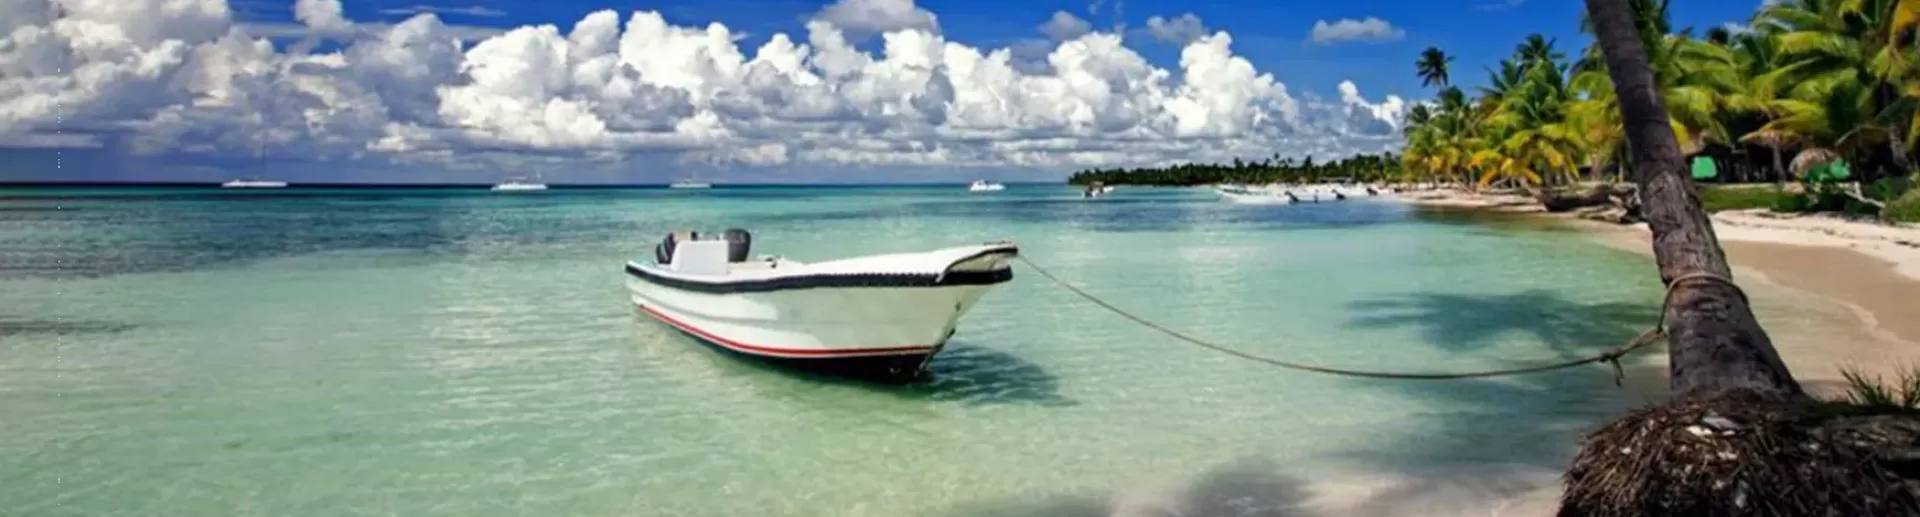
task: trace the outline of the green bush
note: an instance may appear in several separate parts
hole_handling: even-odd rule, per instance
[[[1914,189],[1908,191],[1897,199],[1888,203],[1887,207],[1882,211],[1881,216],[1884,220],[1894,222],[1907,222],[1920,223],[1920,189]]]
[[[1905,177],[1895,177],[1882,179],[1862,187],[1862,193],[1868,198],[1884,202],[1895,200],[1908,192],[1912,187],[1912,179]]]
[[[1785,198],[1793,197],[1775,188],[1769,187],[1704,187],[1699,192],[1703,209],[1710,213],[1731,210],[1775,207]]]
[[[1813,200],[1805,196],[1797,195],[1782,195],[1771,204],[1769,208],[1772,212],[1787,213],[1799,213],[1813,211],[1814,205]]]

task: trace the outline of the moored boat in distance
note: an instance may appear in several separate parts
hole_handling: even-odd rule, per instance
[[[969,191],[974,192],[999,191],[1006,189],[1003,184],[995,183],[984,180],[976,180],[969,185]]]
[[[1115,187],[1105,185],[1101,182],[1091,182],[1083,191],[1083,197],[1089,198],[1102,197],[1112,192]]]
[[[709,188],[712,186],[708,183],[689,179],[680,179],[682,180],[677,180],[669,185],[669,188],[684,189]]]
[[[656,245],[653,260],[630,260],[625,267],[631,301],[640,311],[695,338],[728,351],[785,366],[875,380],[899,382],[917,379],[954,333],[958,322],[992,287],[1012,280],[1011,261],[1019,253],[1016,245],[1004,242],[946,248],[921,252],[871,255],[808,264],[772,255],[749,259],[751,237],[745,230],[729,229],[716,239],[701,239],[697,232],[673,232]]]
[[[498,191],[532,191],[545,190],[548,188],[546,184],[518,178],[512,178],[493,185],[489,190]]]
[[[255,178],[242,178],[228,181],[221,184],[221,188],[283,188],[289,185],[285,182],[281,181],[262,180]]]
[[[1215,187],[1216,192],[1225,200],[1237,204],[1289,204],[1301,201],[1295,195],[1287,191],[1262,188],[1257,189],[1236,185],[1222,185]]]

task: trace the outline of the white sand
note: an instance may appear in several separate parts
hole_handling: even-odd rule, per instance
[[[1890,263],[1898,273],[1920,281],[1920,225],[1904,224],[1886,224],[1823,214],[1806,215],[1773,213],[1763,209],[1718,212],[1712,217],[1717,236],[1722,240],[1770,243],[1803,246],[1820,246],[1850,249]],[[1920,293],[1915,293],[1915,303],[1920,303]]]

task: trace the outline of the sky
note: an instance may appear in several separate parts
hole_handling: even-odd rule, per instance
[[[1470,89],[1527,34],[1543,33],[1572,55],[1591,41],[1577,30],[1584,3],[1571,0],[1292,1],[1288,0],[676,0],[0,0],[0,181],[217,181],[248,176],[299,182],[490,182],[529,174],[549,183],[657,183],[692,177],[715,182],[1052,181],[1078,169],[1285,156],[1323,159],[1398,149],[1404,113],[1434,95],[1412,72],[1418,51],[1435,45],[1455,56],[1454,80]],[[1674,0],[1675,26],[1706,28],[1745,20],[1759,4],[1748,0]]]

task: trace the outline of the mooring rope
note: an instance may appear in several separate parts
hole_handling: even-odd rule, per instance
[[[1744,299],[1745,295],[1730,279],[1711,273],[1693,273],[1679,276],[1668,283],[1658,322],[1651,328],[1622,345],[1596,355],[1549,364],[1505,369],[1467,372],[1437,372],[1433,373],[1370,371],[1338,368],[1287,361],[1258,355],[1215,343],[1148,320],[1091,294],[1055,275],[1024,256],[1017,256],[1019,260],[1060,287],[1119,316],[1187,343],[1243,359],[1289,369],[1346,376],[1374,378],[1439,380],[1481,378],[1542,372],[1604,362],[1612,366],[1616,387],[1623,384],[1624,372],[1619,362],[1620,358],[1642,347],[1665,337],[1665,316],[1677,286],[1689,280],[1710,280],[1733,287]]]

